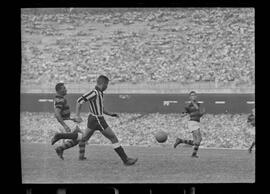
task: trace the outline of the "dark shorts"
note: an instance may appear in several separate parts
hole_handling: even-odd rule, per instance
[[[108,125],[105,120],[104,117],[97,117],[90,114],[88,117],[87,127],[90,129],[103,131],[104,130],[108,127]]]

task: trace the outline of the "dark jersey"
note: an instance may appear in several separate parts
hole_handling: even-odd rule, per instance
[[[64,120],[69,118],[70,116],[70,109],[67,103],[67,100],[62,96],[56,95],[54,99],[54,109],[59,108],[60,110],[60,114]]]
[[[247,122],[251,124],[253,126],[255,126],[255,115],[254,114],[250,114],[248,117],[248,118]]]
[[[200,118],[201,118],[203,114],[200,112],[200,104],[196,102],[197,106],[198,104],[199,109],[195,109],[197,108],[191,103],[187,106],[185,108],[185,113],[188,113],[190,116],[190,120],[200,122]]]

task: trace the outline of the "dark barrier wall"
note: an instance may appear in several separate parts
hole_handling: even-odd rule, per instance
[[[104,97],[105,108],[109,111],[113,112],[142,113],[153,113],[157,112],[162,113],[179,113],[183,111],[186,104],[188,100],[188,94],[105,94]],[[207,113],[215,114],[224,113],[250,113],[252,108],[255,106],[255,94],[198,94],[198,100],[203,102],[202,106],[206,108]],[[53,112],[53,99],[55,94],[41,94],[21,93],[21,111],[36,112]],[[75,103],[77,99],[81,94],[68,94],[66,97],[70,106],[72,112],[75,113]],[[89,105],[85,104],[82,109],[83,112],[88,112],[88,106]]]

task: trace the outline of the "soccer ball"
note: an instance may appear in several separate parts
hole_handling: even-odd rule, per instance
[[[161,131],[156,132],[155,134],[155,138],[159,143],[163,143],[166,142],[167,138],[168,138],[168,134],[164,131],[161,130]]]

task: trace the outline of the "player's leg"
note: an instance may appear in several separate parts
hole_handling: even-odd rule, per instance
[[[108,139],[110,140],[113,146],[115,151],[119,156],[122,160],[125,165],[132,165],[136,163],[138,159],[137,158],[133,159],[134,158],[129,158],[126,154],[123,148],[119,142],[117,137],[113,131],[108,125],[107,128],[103,129],[100,130],[103,135]]]
[[[58,141],[61,139],[71,139],[75,141],[77,140],[81,140],[82,139],[82,135],[81,131],[77,126],[76,129],[71,133],[56,133],[52,139],[51,142],[52,146],[53,145]]]
[[[189,140],[185,139],[177,138],[175,142],[174,147],[175,148],[180,144],[182,143],[187,144],[192,146],[194,145],[194,141],[193,140]],[[190,122],[189,120],[188,125],[188,129],[189,131],[193,131],[194,127],[194,122],[192,121]]]
[[[78,144],[78,140],[72,140],[68,139],[70,140],[65,141],[62,145],[57,147],[55,150],[58,156],[63,160],[64,160],[63,154],[64,150],[68,149],[77,145]]]
[[[254,140],[248,150],[249,152],[250,153],[251,153],[254,146],[255,146],[255,142]]]
[[[93,134],[95,130],[93,129],[87,128],[84,133],[82,137],[82,139],[83,140],[79,141],[79,160],[83,160],[88,159],[85,156],[85,152],[86,142],[90,139]]]
[[[189,140],[185,139],[177,138],[175,142],[174,147],[175,149],[179,144],[183,143],[186,144],[194,146],[192,145],[194,145],[193,140]]]
[[[193,131],[192,130],[193,138],[194,146],[193,150],[192,157],[198,157],[197,153],[201,142],[202,141],[201,132],[200,134],[200,129],[198,129]]]
[[[59,129],[60,133],[67,133],[63,127],[60,127]],[[62,139],[62,143],[64,144],[66,140],[64,139]]]

